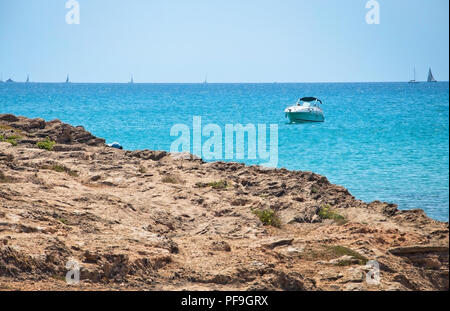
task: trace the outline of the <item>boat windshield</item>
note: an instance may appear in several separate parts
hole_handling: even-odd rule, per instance
[[[297,106],[308,107],[318,107],[317,102],[311,102],[298,100],[297,102]]]
[[[319,107],[318,103],[322,104],[321,100],[318,99],[314,97],[304,97],[297,100],[297,106],[312,107]]]
[[[303,102],[302,106],[307,107],[309,107],[314,106],[309,102]]]

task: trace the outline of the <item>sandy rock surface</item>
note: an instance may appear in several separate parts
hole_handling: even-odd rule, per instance
[[[160,151],[126,151],[107,147],[104,140],[93,136],[81,127],[74,127],[56,120],[48,122],[9,115],[0,115],[0,174],[0,290],[324,290],[449,290],[448,266],[449,224],[429,219],[422,210],[400,211],[395,204],[379,202],[366,203],[356,199],[343,187],[329,183],[326,177],[309,172],[264,169],[256,166],[222,162],[208,163],[189,155],[173,155]],[[76,285],[68,285],[65,280],[68,260],[79,262],[81,281]],[[380,283],[375,285],[365,279],[372,268],[366,263],[374,259],[380,267]],[[56,142],[52,151],[39,149],[36,144],[47,137]],[[262,221],[263,211],[270,212],[269,219],[277,226],[265,225]]]

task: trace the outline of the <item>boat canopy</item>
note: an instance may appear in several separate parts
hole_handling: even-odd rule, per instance
[[[319,99],[314,97],[304,97],[300,99],[300,101],[309,102],[316,101],[320,102],[321,105],[322,103],[323,102]]]

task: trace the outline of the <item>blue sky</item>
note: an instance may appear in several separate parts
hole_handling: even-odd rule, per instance
[[[367,0],[188,0],[80,0],[80,25],[66,25],[65,16],[68,11],[65,7],[66,0],[0,0],[0,70],[4,80],[9,77],[18,81],[25,80],[28,72],[32,81],[62,81],[69,72],[73,82],[126,82],[133,73],[135,82],[201,82],[207,73],[209,82],[301,82],[406,81],[412,78],[413,65],[417,67],[417,80],[425,80],[430,65],[438,81],[449,81],[449,0],[379,0],[381,17],[380,25],[368,25],[365,20]]]

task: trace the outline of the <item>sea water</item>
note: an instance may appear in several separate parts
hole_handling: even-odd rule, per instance
[[[127,149],[153,149],[169,151],[171,144],[177,137],[170,137],[170,130],[174,124],[185,124],[192,127],[193,116],[201,116],[202,124],[213,123],[223,128],[226,124],[278,124],[278,166],[293,170],[306,170],[325,175],[331,182],[345,186],[354,196],[365,201],[379,200],[397,203],[401,209],[423,208],[428,215],[436,219],[448,221],[449,215],[449,82],[412,84],[404,83],[359,83],[269,84],[102,84],[0,83],[0,113],[8,113],[51,120],[56,118],[73,125],[82,125],[96,136],[103,137],[109,142],[117,141]],[[295,104],[298,97],[313,96],[321,98],[326,121],[322,123],[306,124],[289,124],[283,112],[285,108]],[[257,164],[259,160],[243,159],[248,164]]]

